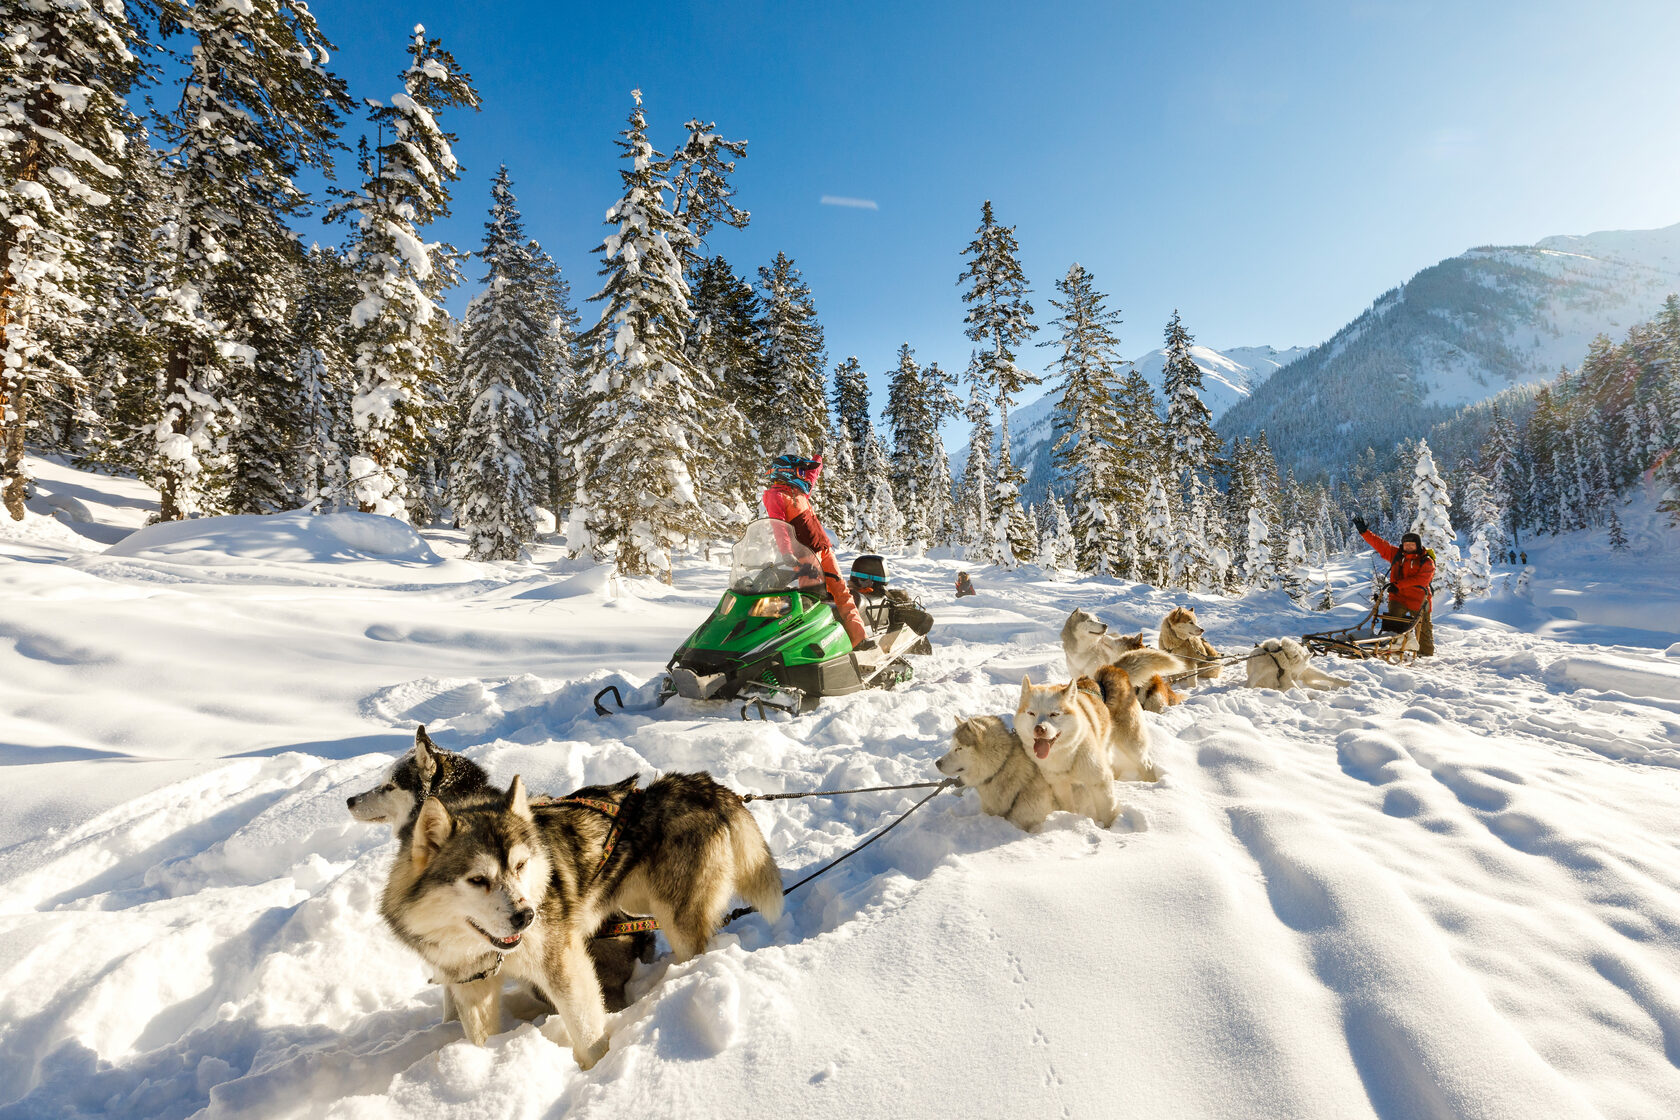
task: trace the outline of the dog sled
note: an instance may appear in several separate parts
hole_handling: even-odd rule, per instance
[[[1403,664],[1417,659],[1421,645],[1419,627],[1432,609],[1433,587],[1426,592],[1424,607],[1415,618],[1385,613],[1381,609],[1387,601],[1388,588],[1385,583],[1366,617],[1354,626],[1301,636],[1301,642],[1312,654],[1327,653],[1355,660],[1378,659],[1391,664]]]
[[[761,519],[753,522],[733,548],[730,583],[714,610],[673,655],[651,703],[627,708],[617,686],[608,686],[594,697],[596,715],[615,714],[605,701],[610,694],[617,711],[644,711],[659,707],[675,695],[694,700],[739,701],[741,718],[766,718],[771,710],[796,715],[813,709],[822,697],[850,694],[871,687],[892,688],[914,673],[905,655],[916,652],[924,637],[907,625],[892,626],[875,635],[871,646],[856,650],[828,599],[818,556],[798,541],[784,521]]]

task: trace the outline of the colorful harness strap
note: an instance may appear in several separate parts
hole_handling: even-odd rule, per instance
[[[613,821],[603,846],[603,853],[600,861],[591,877],[591,882],[601,874],[611,856],[622,828],[622,821],[619,814],[623,804],[578,797],[559,798],[559,803],[579,804],[603,814]],[[625,795],[626,799],[640,791],[633,784]]]

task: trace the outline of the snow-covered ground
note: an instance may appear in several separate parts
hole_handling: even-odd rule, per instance
[[[953,560],[899,559],[893,569],[937,614],[936,651],[899,690],[829,700],[803,719],[753,724],[679,701],[653,715],[594,719],[587,698],[605,682],[647,680],[719,595],[725,573],[695,561],[678,568],[675,587],[610,579],[539,549],[531,565],[471,564],[456,537],[359,517],[206,520],[138,532],[152,498],[142,486],[42,463],[37,515],[0,533],[0,1118],[96,1116],[430,1117],[645,1116],[1501,1117],[1680,1116],[1680,615],[1675,536],[1646,518],[1631,556],[1610,555],[1599,538],[1531,542],[1532,596],[1499,595],[1437,622],[1441,656],[1417,667],[1324,663],[1355,683],[1337,693],[1250,692],[1230,673],[1148,724],[1165,780],[1122,790],[1129,811],[1111,831],[1062,814],[1031,836],[979,813],[974,797],[941,794],[884,840],[798,892],[774,927],[748,916],[687,965],[643,965],[601,1064],[585,1074],[535,1024],[514,1018],[481,1050],[444,1024],[424,967],[382,929],[375,903],[394,849],[386,829],[353,823],[343,808],[426,723],[441,743],[549,793],[630,774],[703,769],[740,791],[927,781],[959,715],[1012,711],[1020,677],[1062,674],[1057,630],[1074,605],[1150,632],[1181,597],[1121,583],[975,570],[978,597],[952,601]],[[911,794],[754,804],[789,883],[912,804]],[[1228,649],[1333,623],[1270,594],[1194,601],[1215,645]],[[1332,571],[1351,618],[1367,563],[1351,557]]]

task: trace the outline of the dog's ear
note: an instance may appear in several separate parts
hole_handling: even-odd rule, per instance
[[[1078,678],[1069,681],[1062,691],[1065,703],[1070,703],[1077,698],[1078,688]]]
[[[417,727],[414,750],[415,762],[422,781],[422,788],[428,788],[436,773],[438,764],[434,752],[439,750],[426,732],[424,725]]]
[[[411,857],[418,870],[423,870],[451,835],[453,823],[443,803],[438,798],[427,798],[422,806],[413,831],[411,846]]]
[[[1030,675],[1024,675],[1022,679],[1022,690],[1021,694],[1023,702],[1026,699],[1032,688],[1032,683],[1030,679]]]
[[[509,788],[505,805],[505,810],[509,813],[529,821],[533,819],[522,778],[516,775]]]

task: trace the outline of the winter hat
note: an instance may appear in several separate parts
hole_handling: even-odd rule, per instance
[[[1401,541],[1402,547],[1409,541],[1416,544],[1420,550],[1423,548],[1420,535],[1414,532],[1407,532],[1402,536]]]
[[[816,481],[822,466],[822,455],[818,455],[808,458],[792,453],[776,456],[767,472],[772,481],[785,482],[796,487],[805,493],[809,493],[812,484]]]

